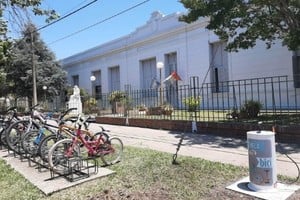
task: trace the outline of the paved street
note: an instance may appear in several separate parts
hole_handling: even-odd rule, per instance
[[[185,133],[183,142],[178,154],[178,160],[180,160],[180,155],[190,156],[202,158],[208,160],[231,164],[241,166],[248,167],[248,158],[247,141],[245,140],[208,135],[192,133]],[[157,150],[174,154],[181,136],[181,132],[173,132],[166,130],[159,130],[144,128],[125,126],[121,126],[102,124],[105,129],[110,130],[110,135],[121,138],[125,146],[132,146]],[[298,170],[295,164],[283,154],[286,153],[300,165],[300,145],[285,144],[281,143],[276,145],[277,157],[277,174],[284,175],[297,178],[298,174]],[[100,124],[91,124],[91,130],[97,130]],[[170,157],[170,162],[173,160]]]

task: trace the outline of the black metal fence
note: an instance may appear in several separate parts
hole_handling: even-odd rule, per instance
[[[300,121],[300,89],[294,87],[294,82],[288,79],[288,76],[276,76],[274,77],[268,77],[251,79],[237,80],[225,82],[211,83],[200,83],[198,77],[191,77],[188,85],[179,85],[178,83],[166,85],[158,88],[142,90],[133,90],[127,85],[124,92],[127,98],[118,104],[111,105],[108,99],[109,94],[102,94],[98,102],[98,106],[100,109],[100,115],[125,116],[132,118],[145,118],[179,120],[212,121],[219,121],[238,120],[251,122],[262,121],[281,123],[296,123]],[[250,112],[255,112],[255,108],[260,111],[256,114]],[[114,110],[111,108],[117,106]]]

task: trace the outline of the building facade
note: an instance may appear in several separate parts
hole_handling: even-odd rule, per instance
[[[125,90],[127,85],[134,90],[150,89],[154,79],[161,82],[175,70],[183,81],[179,81],[177,86],[189,84],[192,77],[196,77],[200,85],[207,83],[211,83],[210,96],[212,102],[215,95],[239,89],[234,85],[227,84],[231,81],[238,80],[249,80],[261,78],[263,81],[267,77],[284,77],[288,80],[293,80],[288,87],[294,91],[289,93],[287,88],[283,95],[288,95],[291,99],[300,94],[296,87],[300,86],[294,83],[299,79],[297,75],[299,71],[299,54],[295,55],[280,43],[274,45],[268,50],[263,42],[258,42],[254,48],[235,52],[228,52],[224,50],[226,43],[222,41],[212,32],[206,29],[207,19],[203,18],[193,23],[189,24],[179,21],[178,18],[183,13],[176,13],[165,16],[159,12],[153,12],[150,18],[143,26],[139,27],[133,32],[127,35],[72,56],[61,60],[61,64],[68,73],[68,80],[71,85],[78,85],[80,88],[84,88],[92,94],[97,95],[117,90]],[[291,106],[284,97],[281,101],[285,101],[285,106]],[[162,66],[158,68],[157,62],[163,62]],[[91,75],[95,77],[95,80],[90,79]],[[297,106],[295,101],[293,106]],[[256,92],[251,91],[257,96]],[[294,64],[298,60],[298,64]]]

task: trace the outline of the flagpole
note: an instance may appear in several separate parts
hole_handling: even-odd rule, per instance
[[[157,69],[159,69],[160,83],[160,89],[159,87],[160,93],[160,106],[161,106],[163,102],[162,87],[162,82],[163,84],[162,77],[162,70],[164,66],[164,63],[162,62],[157,62],[157,66],[156,64]]]

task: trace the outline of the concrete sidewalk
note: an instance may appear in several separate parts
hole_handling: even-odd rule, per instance
[[[208,160],[241,166],[248,167],[248,156],[247,141],[233,138],[228,138],[206,134],[188,133],[184,133],[184,139],[181,147],[178,153],[178,156],[182,155],[196,157]],[[132,146],[151,149],[170,153],[174,154],[180,139],[182,133],[165,130],[159,130],[135,127],[110,125],[106,124],[101,124],[105,129],[110,130],[110,135],[118,137],[123,141],[125,147],[128,146]],[[285,175],[294,178],[298,177],[298,169],[294,163],[283,154],[287,153],[300,167],[300,145],[278,143],[276,144],[277,162],[277,174]],[[100,124],[91,124],[90,128],[94,131],[99,130]],[[170,157],[170,162],[173,160]]]

